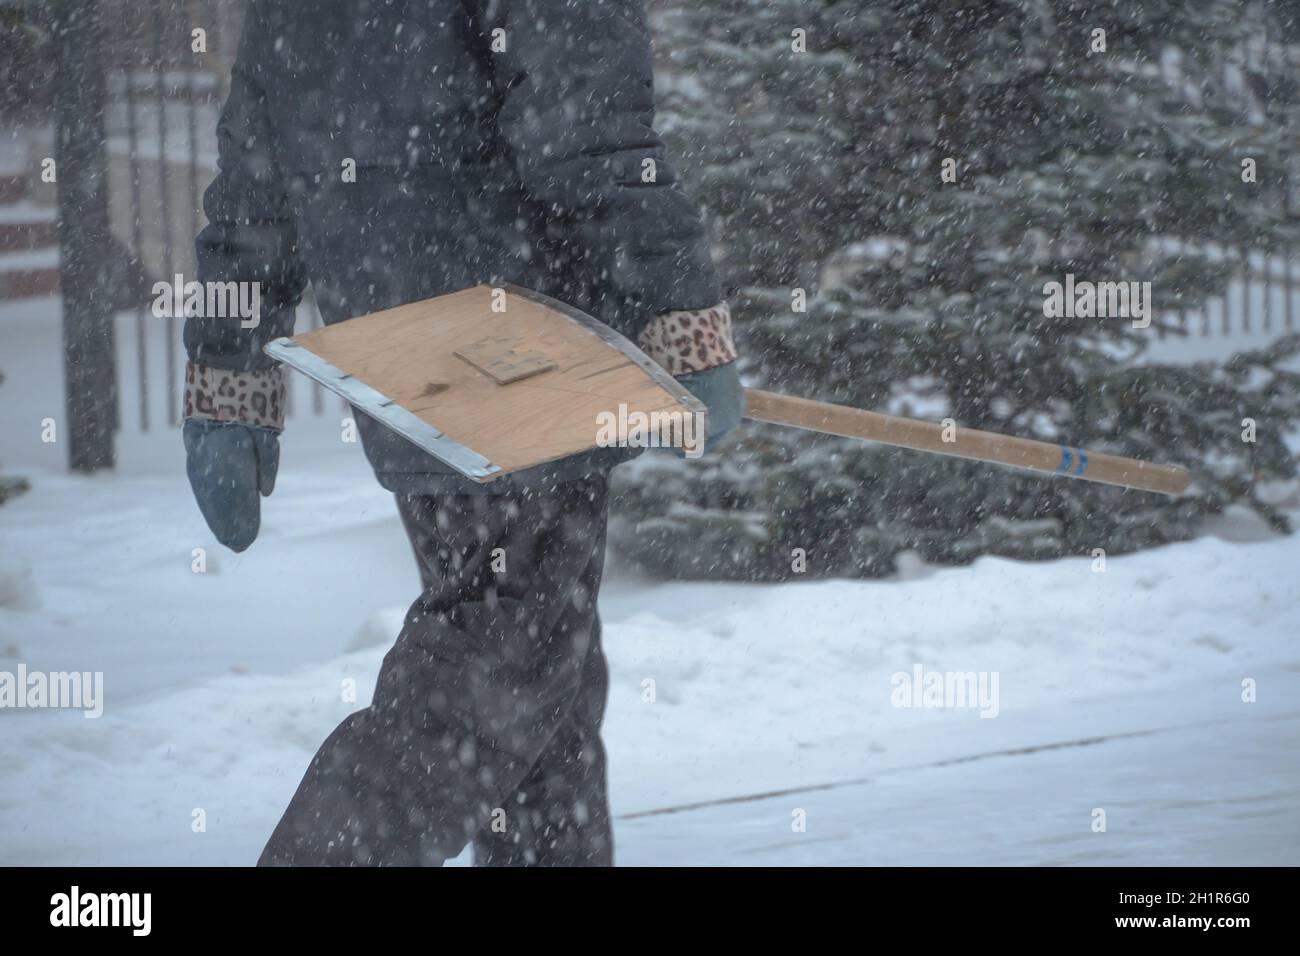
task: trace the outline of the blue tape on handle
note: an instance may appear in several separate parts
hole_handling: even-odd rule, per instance
[[[1087,452],[1081,449],[1076,450],[1079,462],[1078,466],[1074,472],[1074,476],[1082,476],[1086,469],[1088,463]]]
[[[1066,446],[1061,446],[1062,456],[1062,462],[1056,471],[1057,474],[1064,474],[1068,472],[1072,463],[1072,454],[1071,449]]]

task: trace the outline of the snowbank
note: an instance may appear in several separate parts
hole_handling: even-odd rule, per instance
[[[1252,534],[1215,537],[1112,560],[1098,573],[1090,557],[1033,565],[993,559],[898,580],[757,586],[647,583],[614,573],[602,601],[612,678],[607,734],[621,861],[629,863],[1300,863],[1300,697],[1300,540]],[[0,509],[4,549],[24,560],[40,601],[0,609],[0,668],[104,670],[106,713],[0,711],[0,863],[243,864],[253,861],[316,746],[345,714],[366,702],[382,655],[417,584],[391,502],[361,475],[289,471],[272,502],[263,538],[242,557],[215,549],[178,478],[78,479],[37,475],[32,493]],[[919,667],[926,673],[997,674],[997,709],[897,707],[899,674]],[[190,543],[210,549],[207,574],[193,573]],[[1256,683],[1257,703],[1243,703],[1243,680]],[[1092,832],[1096,809],[1107,812],[1107,832]]]

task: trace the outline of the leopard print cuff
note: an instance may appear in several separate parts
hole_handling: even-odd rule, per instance
[[[268,370],[234,371],[189,362],[187,366],[184,400],[184,418],[246,423],[279,431],[283,429],[286,388],[284,373],[278,366]]]
[[[707,309],[673,311],[657,315],[639,335],[638,344],[647,354],[671,374],[677,376],[702,371],[735,361],[737,356],[731,335],[731,318],[729,306],[725,301]]]

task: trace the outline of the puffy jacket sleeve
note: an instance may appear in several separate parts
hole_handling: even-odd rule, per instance
[[[191,317],[186,320],[184,339],[191,363],[217,369],[266,370],[276,364],[262,352],[262,346],[275,338],[292,333],[295,309],[307,281],[298,255],[295,223],[288,206],[283,178],[273,156],[273,131],[265,91],[257,81],[266,42],[256,4],[250,4],[231,81],[231,90],[218,124],[219,172],[203,197],[208,224],[196,239],[198,281],[203,282],[259,282],[260,319],[256,327],[242,328],[238,317]]]
[[[490,58],[495,91],[498,98],[497,127],[527,193],[546,207],[565,240],[583,260],[597,298],[595,313],[634,340],[657,313],[714,307],[722,298],[699,213],[678,183],[676,173],[654,128],[653,70],[644,0],[467,0]]]

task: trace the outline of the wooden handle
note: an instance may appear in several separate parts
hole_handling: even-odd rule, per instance
[[[943,441],[943,425],[752,389],[746,389],[746,417],[752,420],[796,427],[827,434],[860,439],[936,453],[1172,495],[1185,491],[1189,478],[1188,472],[1179,466],[1163,465],[1027,439],[1013,437],[956,426],[952,441]]]

